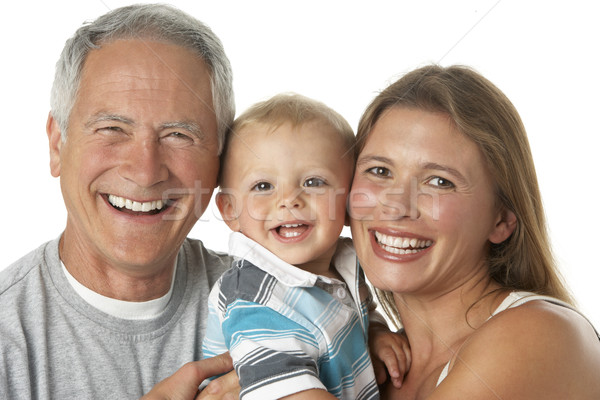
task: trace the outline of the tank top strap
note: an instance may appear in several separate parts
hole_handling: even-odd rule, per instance
[[[567,303],[556,298],[549,296],[540,295],[535,293],[523,291],[514,291],[509,293],[488,319],[489,319],[501,312],[511,308],[517,307],[531,301],[540,300],[547,301],[551,303],[559,305],[573,310],[579,313],[574,307]]]

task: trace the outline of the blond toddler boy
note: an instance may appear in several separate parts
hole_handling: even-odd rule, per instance
[[[240,399],[280,398],[298,393],[309,398],[375,399],[379,397],[374,373],[367,345],[368,317],[372,301],[350,239],[339,238],[346,219],[346,201],[353,175],[355,159],[353,131],[343,117],[323,104],[299,95],[283,94],[257,104],[236,119],[223,157],[217,205],[223,218],[232,231],[229,244],[230,253],[235,259],[231,269],[223,275],[210,294],[208,327],[203,347],[203,356],[208,357],[230,351],[241,385]]]

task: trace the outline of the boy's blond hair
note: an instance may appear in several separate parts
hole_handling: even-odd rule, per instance
[[[230,143],[236,138],[237,133],[247,126],[253,124],[266,124],[273,130],[286,123],[290,123],[294,129],[309,122],[322,122],[334,129],[343,141],[345,154],[355,160],[355,154],[354,148],[356,140],[353,130],[344,117],[323,103],[295,93],[281,93],[267,100],[254,104],[238,117],[234,121],[221,158],[221,166],[218,183],[222,183],[222,177]]]

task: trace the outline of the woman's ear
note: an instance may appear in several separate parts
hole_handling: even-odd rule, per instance
[[[59,177],[60,175],[61,159],[60,154],[61,148],[63,143],[61,133],[58,123],[50,113],[49,113],[46,126],[46,130],[48,137],[49,142],[50,164],[50,170],[53,177]]]
[[[514,213],[503,206],[498,215],[495,226],[489,236],[489,241],[495,244],[499,244],[503,242],[510,237],[516,228],[517,224],[517,219]]]
[[[228,225],[231,230],[237,232],[241,230],[241,229],[238,217],[238,213],[236,205],[236,200],[235,196],[231,193],[226,193],[221,191],[217,193],[215,200],[224,222]]]

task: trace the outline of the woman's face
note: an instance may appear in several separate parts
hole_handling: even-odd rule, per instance
[[[494,185],[478,146],[455,128],[450,118],[445,114],[429,112],[411,108],[395,107],[386,111],[374,126],[358,159],[350,199],[350,209],[352,233],[359,259],[368,277],[376,287],[398,293],[438,293],[457,287],[471,279],[478,279],[484,270],[489,241],[497,242],[501,223],[501,214],[495,200]]]

